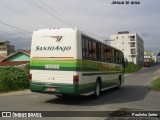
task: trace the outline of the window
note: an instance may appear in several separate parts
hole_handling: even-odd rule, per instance
[[[88,45],[88,41],[89,40],[85,39],[85,49],[86,57],[89,57],[89,52]]]
[[[94,39],[84,36],[82,36],[82,53],[83,59],[86,59],[98,61],[108,62],[113,63],[111,62],[117,63],[121,63],[122,60],[121,60],[123,56],[123,53],[115,49],[110,46],[104,44],[94,40]]]
[[[135,54],[136,52],[136,50],[135,49],[131,49],[130,52],[131,54]]]
[[[88,44],[89,46],[88,42],[89,42],[86,38],[82,38],[82,51],[83,49],[82,54],[83,58],[88,58],[89,56],[89,49]]]
[[[135,36],[130,36],[130,41],[135,41]]]
[[[97,52],[97,59],[100,60],[101,60],[101,46],[98,42],[97,44],[98,47]]]
[[[135,42],[131,42],[130,45],[130,47],[135,47]]]
[[[97,49],[96,42],[94,42],[92,43],[93,47],[93,59],[97,59]]]
[[[107,54],[106,50],[107,48],[104,44],[104,56],[105,62],[107,59]]]
[[[97,47],[96,42],[95,42],[90,39],[86,37],[82,36],[82,51],[83,49],[82,54],[83,58],[92,59],[97,59]]]
[[[106,54],[106,58],[107,62],[111,62],[111,49],[108,45],[105,49]]]
[[[92,47],[92,42],[93,41],[89,40],[89,58],[93,58],[93,54]]]
[[[85,57],[86,55],[86,51],[85,44],[85,40],[86,39],[82,38],[82,50],[83,48],[82,52],[82,56]]]
[[[121,55],[119,51],[117,51],[117,61],[115,62],[120,63],[121,63]]]
[[[114,50],[115,49],[111,48],[111,54],[110,52],[111,56],[111,62],[114,62]]]
[[[104,45],[101,45],[101,59],[102,61],[106,58],[105,57]]]
[[[117,54],[116,50],[113,50],[114,56],[114,62],[117,62]]]

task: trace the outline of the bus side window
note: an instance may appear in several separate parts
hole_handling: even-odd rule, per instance
[[[112,62],[116,63],[116,59],[117,61],[116,56],[116,50],[113,50],[113,57],[114,55],[113,59],[114,61]]]
[[[83,36],[82,37],[82,54],[83,58],[89,58],[89,43],[87,42],[89,42],[87,38]]]
[[[106,56],[106,60],[107,62],[111,62],[111,51],[109,47],[107,46],[105,50]]]
[[[105,53],[104,49],[104,45],[101,45],[101,61],[104,61]]]
[[[108,57],[107,56],[107,52],[106,51],[107,47],[105,45],[104,48],[104,59],[106,62]]]
[[[116,55],[117,63],[120,63],[120,52],[118,51],[117,50]]]
[[[89,40],[89,58],[92,59],[93,57],[93,51],[92,46],[92,42],[93,41]]]
[[[114,53],[112,52],[114,52],[112,48],[111,49],[110,54],[111,62],[115,62],[114,61],[113,57],[114,59]]]
[[[86,39],[82,38],[82,55],[84,59],[86,56],[86,51],[85,44],[85,40]]]
[[[124,53],[120,52],[120,62],[122,65],[123,61],[123,54]]]
[[[101,45],[98,43],[96,43],[97,49],[97,58],[100,62],[101,60]]]
[[[93,53],[93,59],[97,59],[97,55],[96,52],[97,54],[97,49],[96,42],[93,41],[92,43],[93,47],[93,51],[92,49]]]
[[[89,50],[88,47],[89,49],[88,45],[88,41],[89,40],[85,39],[85,48],[86,58],[90,57],[89,56]]]

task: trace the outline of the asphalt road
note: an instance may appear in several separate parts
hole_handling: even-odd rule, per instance
[[[160,65],[153,65],[155,66],[148,67],[141,70],[133,74],[127,75],[125,78],[125,82],[123,86],[119,89],[118,90],[114,89],[103,92],[99,99],[93,99],[90,97],[80,96],[65,98],[66,99],[54,97],[54,95],[46,94],[33,93],[28,90],[16,92],[1,94],[0,95],[0,111],[114,111],[112,112],[121,111],[160,111],[160,92],[152,91],[149,89],[149,85],[152,80],[159,76],[160,76]],[[47,118],[44,119],[56,119],[60,120],[63,119],[68,120],[73,119],[77,120],[82,119],[87,119],[83,117],[63,117],[63,113],[61,117]],[[112,118],[108,117],[88,117],[87,120],[103,120],[108,119],[112,120]],[[158,120],[158,118],[154,118],[152,119]],[[7,120],[9,119],[7,118],[2,118]],[[123,118],[117,118],[120,119],[125,119]],[[17,120],[17,118],[13,118],[15,119]],[[149,119],[151,118],[147,118],[145,119]],[[23,118],[26,119],[28,118]]]

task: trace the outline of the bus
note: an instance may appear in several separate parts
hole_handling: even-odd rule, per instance
[[[33,33],[31,45],[30,66],[30,90],[33,92],[46,93],[50,93],[55,95],[59,97],[69,95],[92,95],[96,98],[100,97],[101,92],[108,89],[116,87],[120,87],[123,83],[124,79],[124,56],[122,51],[97,40],[81,31],[76,28],[53,28],[51,29],[42,29],[34,31]]]
[[[144,67],[150,67],[151,63],[151,58],[144,58]]]

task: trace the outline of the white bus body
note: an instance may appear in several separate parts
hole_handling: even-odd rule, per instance
[[[108,88],[116,87],[120,86],[123,82],[123,65],[122,67],[123,59],[123,53],[117,49],[100,42],[84,34],[80,31],[75,28],[57,28],[55,29],[45,29],[34,31],[32,39],[31,49],[30,72],[31,79],[30,84],[30,90],[34,92],[38,92],[58,94],[76,95],[85,94],[89,94],[93,93],[95,96],[99,96],[101,90],[110,89]],[[109,48],[109,51],[106,49]],[[114,54],[115,56],[111,55]]]

